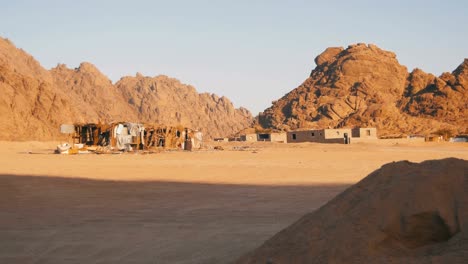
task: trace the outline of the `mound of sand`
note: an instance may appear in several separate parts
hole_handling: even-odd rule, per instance
[[[391,163],[385,165],[339,195],[318,210],[305,216],[267,241],[259,248],[241,258],[237,263],[405,263],[466,263],[468,256],[468,161],[452,158],[447,159],[426,161],[418,164],[405,161]]]

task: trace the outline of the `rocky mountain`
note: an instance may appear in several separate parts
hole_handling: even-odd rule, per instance
[[[406,161],[394,162],[385,165],[343,192],[317,210],[305,215],[295,223],[276,234],[262,245],[235,262],[239,264],[268,263],[420,263],[465,263],[468,256],[468,179],[468,161],[452,158],[447,159],[425,161],[419,164]]]
[[[0,139],[4,140],[8,140],[12,139],[21,140],[49,138],[54,134],[58,134],[58,128],[61,122],[69,122],[73,120],[80,120],[80,113],[76,112],[67,95],[62,91],[56,88],[51,75],[48,71],[41,67],[39,63],[31,56],[20,49],[15,48],[10,41],[0,38],[0,89],[3,93],[0,97],[0,118],[4,129],[0,135]]]
[[[193,86],[183,84],[177,80],[164,76],[159,76],[152,78],[139,75],[135,77],[124,77],[115,85],[91,63],[82,63],[77,69],[70,69],[61,64],[49,71],[43,68],[32,56],[17,48],[8,40],[0,38],[0,87],[3,93],[0,97],[0,117],[5,129],[0,136],[0,140],[48,140],[60,137],[58,129],[60,124],[65,123],[107,122],[122,121],[148,122],[172,125],[178,124],[200,130],[208,137],[228,136],[242,129],[250,126],[253,121],[252,115],[244,108],[235,109],[233,105],[227,98],[205,93],[198,94]]]
[[[385,51],[374,45],[357,44],[350,46],[346,49],[333,47],[327,49],[315,59],[316,67],[301,85],[273,103],[272,106],[259,115],[258,122],[262,127],[288,130],[308,127],[312,128],[370,126],[379,128],[380,135],[392,135],[430,133],[440,129],[447,129],[462,133],[468,129],[468,62],[467,58],[453,73],[444,73],[439,78],[415,68],[410,74],[406,67],[399,64],[394,53]]]
[[[83,117],[86,122],[103,123],[126,120],[131,121],[138,121],[137,115],[109,79],[103,74],[93,65],[89,63],[81,63],[79,67],[75,69],[68,69],[65,65],[61,64],[50,70],[50,72],[58,89],[63,91],[68,94],[73,101],[74,106],[79,109]]]
[[[179,80],[165,76],[147,77],[138,74],[134,77],[125,77],[119,80],[115,85],[128,103],[138,113],[140,120],[147,122],[157,122],[165,124],[183,124],[191,128],[204,130],[207,135],[213,137],[218,137],[234,133],[250,125],[253,120],[249,111],[244,108],[235,109],[232,103],[225,97],[219,97],[214,94],[203,93],[199,94],[193,86],[182,84]]]

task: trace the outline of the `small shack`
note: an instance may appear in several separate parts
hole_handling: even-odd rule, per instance
[[[73,144],[82,144],[86,146],[110,146],[120,150],[143,149],[145,144],[143,137],[144,133],[144,125],[139,123],[120,122],[109,124],[97,124],[93,123],[83,124],[75,124],[74,127],[75,131],[72,136]]]
[[[190,147],[201,148],[202,144],[202,132],[189,129],[182,126],[167,126],[156,124],[147,124],[124,122],[117,122],[110,124],[96,124],[92,123],[86,124],[61,125],[60,129],[62,133],[66,133],[71,135],[73,144],[81,144],[85,146],[95,146],[110,147],[119,150],[140,150],[154,148],[188,149],[190,144]]]
[[[167,126],[156,124],[147,124],[145,127],[144,137],[144,141],[146,144],[146,148],[153,148],[157,147],[164,148],[172,148],[170,149],[179,148],[183,148],[185,140],[186,129],[184,127],[180,126],[175,127],[171,126]]]
[[[350,143],[350,139],[352,134],[351,129],[316,129],[312,130],[306,130],[292,131],[287,133],[287,142],[290,143],[310,142],[325,143],[333,143],[346,144]]]
[[[254,142],[258,141],[267,142],[273,142],[286,143],[286,132],[263,132],[261,133],[249,134],[241,135],[240,138],[241,141]]]
[[[370,139],[377,139],[377,129],[375,128],[365,128],[355,127],[357,128],[352,128],[352,136],[353,138]]]
[[[360,142],[368,140],[377,140],[377,128],[338,128],[336,129],[315,129],[301,130],[291,131],[287,133],[287,143],[313,142],[322,143],[351,144],[353,141]]]
[[[286,143],[287,141],[287,133],[285,132],[274,132],[270,134],[270,140],[271,142]]]
[[[439,135],[429,134],[431,135],[426,135],[425,140],[427,142],[440,142],[444,140],[443,136]]]
[[[251,133],[252,134],[248,134],[242,135],[240,137],[241,141],[252,142],[256,142],[257,140],[257,134]]]
[[[456,135],[456,136],[449,139],[450,142],[468,142],[468,135]]]

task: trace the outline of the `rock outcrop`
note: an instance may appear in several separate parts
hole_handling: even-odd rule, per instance
[[[468,160],[451,159],[426,161],[419,164],[406,161],[396,162],[385,165],[342,193],[314,212],[306,215],[293,224],[266,241],[262,246],[238,260],[237,264],[258,263],[434,263],[465,263],[468,258],[468,188]]]
[[[350,46],[346,49],[340,48],[328,48],[315,59],[317,66],[311,73],[310,77],[301,85],[273,103],[274,104],[259,115],[258,122],[265,128],[288,130],[306,127],[315,128],[365,126],[374,126],[380,129],[380,135],[387,135],[419,133],[429,133],[439,129],[448,129],[462,133],[466,131],[468,123],[468,111],[467,60],[452,73],[444,73],[440,78],[416,69],[409,74],[406,68],[399,64],[394,53],[383,50],[374,45],[357,44]]]
[[[194,87],[182,84],[178,80],[163,76],[151,78],[140,76],[123,78],[115,85],[91,63],[82,63],[77,69],[70,69],[61,64],[49,71],[43,68],[32,56],[17,48],[8,40],[0,38],[0,87],[3,93],[0,97],[0,119],[3,123],[4,131],[0,136],[0,140],[48,140],[60,137],[58,126],[63,123],[104,123],[118,121],[149,122],[171,125],[182,125],[202,131],[207,138],[223,136],[228,136],[251,125],[253,118],[250,112],[243,108],[235,109],[233,105],[227,98],[205,93],[199,94]]]
[[[440,77],[436,77],[431,74],[428,74],[416,68],[410,75],[408,79],[408,84],[406,88],[405,95],[401,100],[400,104],[404,112],[412,116],[421,117],[431,117],[441,121],[456,125],[465,123],[465,128],[468,121],[468,59],[465,59],[463,63],[452,73],[443,73]]]

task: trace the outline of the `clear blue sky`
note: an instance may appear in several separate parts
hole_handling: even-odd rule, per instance
[[[411,70],[416,67],[435,74],[454,70],[468,55],[468,1],[274,1],[203,1],[109,1],[65,0],[47,1],[0,0],[0,36],[9,38],[19,47],[30,53],[46,68],[54,67],[58,63],[64,63],[73,68],[83,61],[91,62],[113,81],[117,81],[121,76],[133,75],[137,72],[150,76],[163,74],[175,77],[185,83],[194,85],[199,92],[210,92],[226,96],[232,100],[236,107],[245,106],[255,115],[270,105],[272,100],[277,99],[303,82],[315,65],[313,59],[328,46],[345,46],[356,42],[374,43],[384,49],[396,52],[400,62]]]

